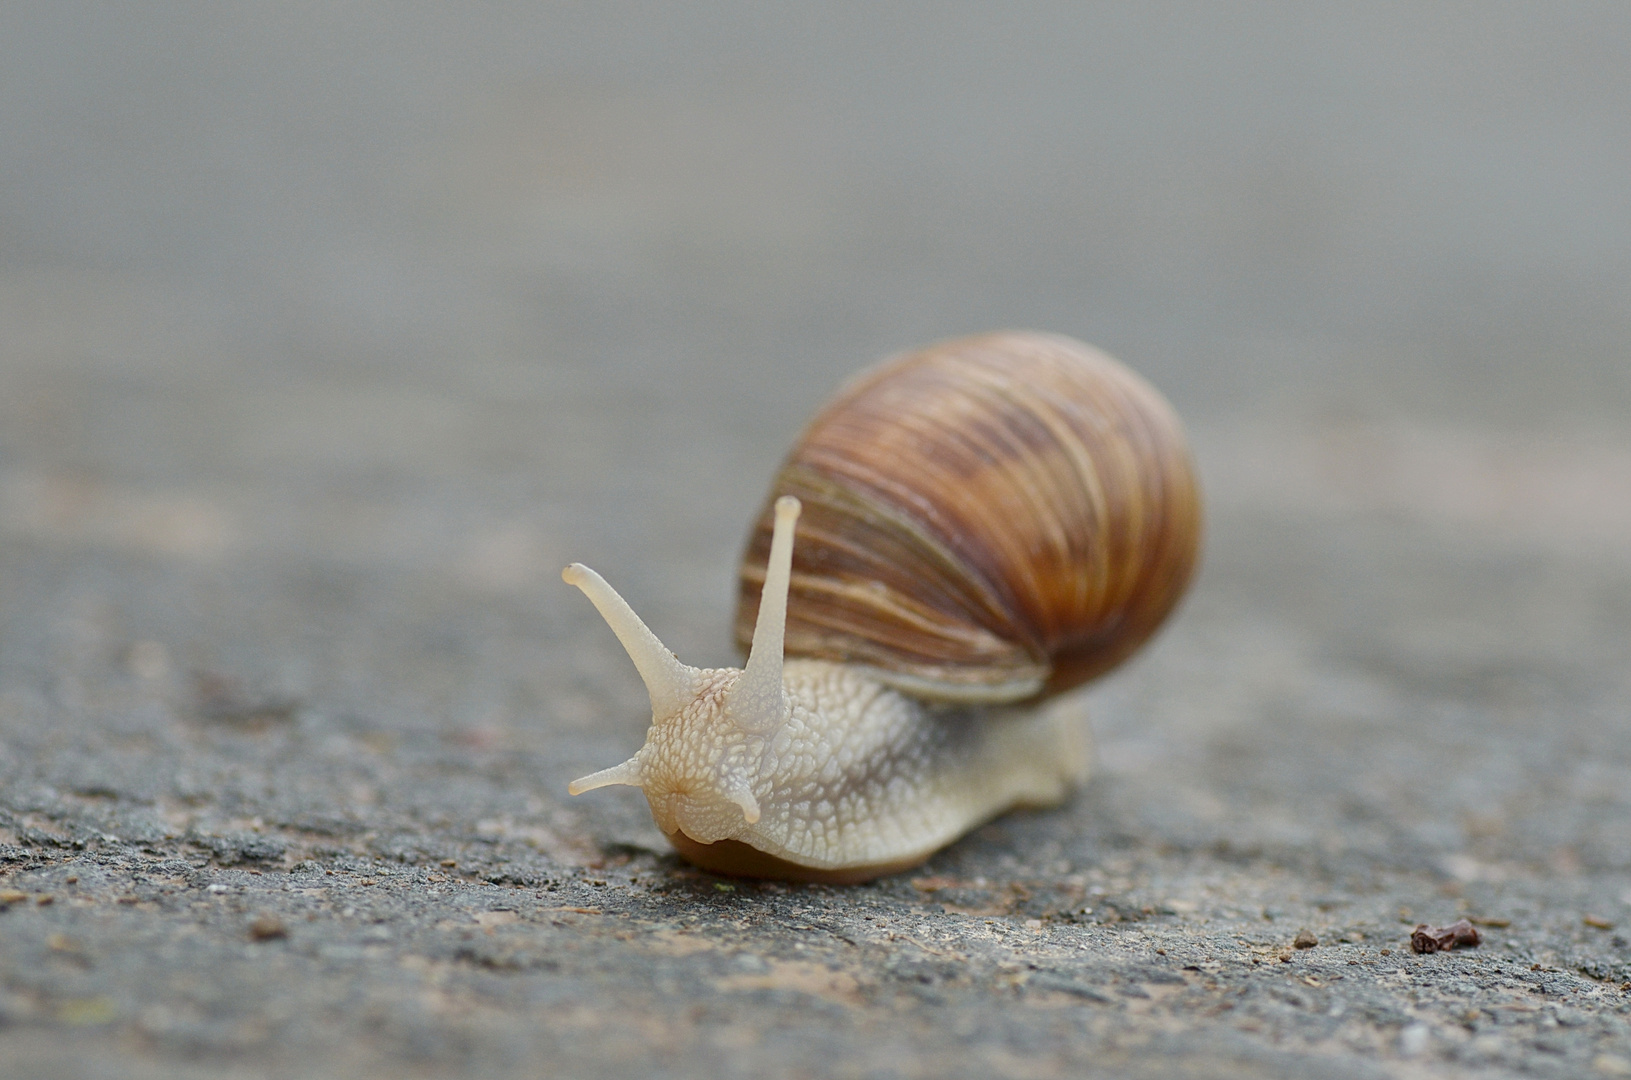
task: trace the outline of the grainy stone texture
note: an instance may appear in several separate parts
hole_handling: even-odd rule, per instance
[[[363,3],[212,11],[161,2],[93,12],[63,2],[9,13],[0,56],[0,1076],[39,1077],[345,1076],[1288,1077],[1631,1076],[1631,169],[1631,18],[1621,6],[1432,8],[962,7],[464,6]],[[1192,422],[1211,515],[1205,567],[1191,598],[1148,653],[1083,697],[1099,738],[1099,776],[1070,806],[997,820],[913,873],[852,889],[736,883],[692,871],[668,853],[632,791],[565,798],[567,779],[626,758],[641,740],[643,692],[612,637],[556,573],[571,558],[597,566],[689,663],[726,663],[734,555],[783,447],[843,376],[892,348],[1013,324],[1080,335],[1145,370]],[[1479,948],[1413,956],[1411,928],[1477,921]]]

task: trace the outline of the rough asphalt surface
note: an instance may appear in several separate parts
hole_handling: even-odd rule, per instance
[[[1631,1077],[1631,73],[1631,17],[1623,6],[1031,9],[1000,23],[980,7],[837,7],[819,16],[712,5],[477,8],[367,3],[219,12],[157,2],[114,12],[53,3],[7,14],[0,71],[0,1077],[582,1076],[795,1077]],[[1098,776],[1069,806],[997,820],[912,873],[855,888],[796,887],[715,879],[675,860],[630,790],[565,797],[568,779],[626,758],[642,739],[643,692],[621,649],[558,569],[575,558],[599,568],[687,662],[728,663],[732,567],[750,515],[793,432],[845,375],[892,349],[1000,325],[1048,328],[1093,340],[1150,375],[1191,422],[1210,507],[1205,567],[1191,597],[1152,649],[1080,698],[1099,740]],[[1484,936],[1477,948],[1413,955],[1411,929],[1469,917]]]

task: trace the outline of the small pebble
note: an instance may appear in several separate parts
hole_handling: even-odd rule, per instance
[[[1298,949],[1307,949],[1315,947],[1319,944],[1318,938],[1310,931],[1305,928],[1299,930],[1294,939],[1293,946]]]
[[[1431,926],[1427,924],[1418,924],[1413,931],[1410,940],[1412,951],[1419,953],[1430,953],[1438,951],[1446,951],[1459,947],[1475,947],[1481,943],[1481,936],[1468,920],[1462,919],[1445,926]]]
[[[252,940],[263,941],[278,939],[287,937],[287,929],[281,920],[272,914],[263,914],[255,919],[249,929],[249,935]]]
[[[1613,930],[1615,924],[1607,920],[1597,916],[1591,915],[1587,915],[1582,918],[1584,925],[1594,928],[1604,930]]]

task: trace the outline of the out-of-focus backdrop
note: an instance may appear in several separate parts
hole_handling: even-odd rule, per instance
[[[1631,756],[1631,10],[1619,4],[726,4],[322,2],[104,5],[61,1],[0,14],[0,864],[0,1048],[39,1074],[485,1069],[765,1075],[793,1058],[812,1076],[1219,1070],[1219,1045],[1240,1075],[1392,1075],[1392,1069],[1630,1075]],[[1001,326],[1056,330],[1099,344],[1151,378],[1190,422],[1211,511],[1206,565],[1193,597],[1147,655],[1091,693],[1102,776],[1066,811],[1006,820],[906,879],[863,890],[756,891],[692,876],[665,851],[632,791],[565,800],[565,780],[626,757],[641,739],[642,695],[626,659],[557,570],[576,558],[600,568],[688,662],[731,662],[727,625],[738,545],[787,443],[841,379],[887,352]],[[1401,918],[1487,916],[1482,952],[1399,961]],[[1294,955],[1298,985],[1257,974],[1304,923],[1327,944]]]

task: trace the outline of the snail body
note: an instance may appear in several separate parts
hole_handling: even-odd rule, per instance
[[[645,746],[630,761],[573,782],[572,794],[616,783],[642,787],[658,825],[687,859],[719,872],[806,880],[857,881],[913,866],[982,821],[1019,805],[1054,805],[1087,777],[1088,731],[1080,713],[1048,707],[1048,700],[1117,664],[1150,637],[1176,603],[1191,576],[1200,542],[1199,497],[1178,419],[1155,390],[1110,357],[1066,337],[1003,332],[946,342],[895,359],[854,380],[812,422],[784,465],[750,536],[741,571],[736,634],[749,653],[745,669],[695,669],[680,663],[599,575],[575,563],[562,576],[587,594],[628,650],[650,692],[653,718]]]

